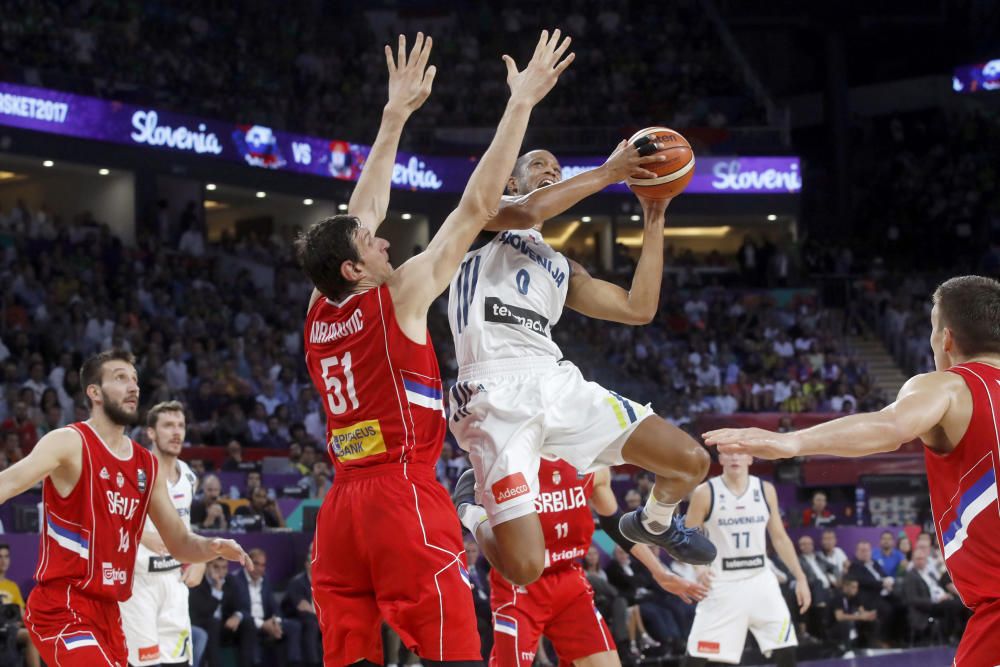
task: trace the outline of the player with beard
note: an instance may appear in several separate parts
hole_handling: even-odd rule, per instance
[[[221,556],[251,567],[249,557],[234,540],[197,537],[186,528],[169,497],[155,456],[125,435],[125,428],[137,420],[140,391],[132,353],[109,349],[87,359],[80,370],[81,381],[91,408],[90,418],[50,432],[41,439],[29,455],[0,474],[0,504],[43,481],[43,525],[35,587],[29,596],[25,621],[33,640],[46,664],[64,667],[127,666],[127,650],[119,613],[119,602],[130,598],[137,547],[148,512],[170,554],[185,562],[202,563]]]
[[[665,211],[670,201],[639,198],[645,216],[641,254],[629,290],[597,278],[547,244],[540,231],[544,223],[586,197],[628,176],[650,177],[643,164],[661,160],[660,145],[645,135],[632,144],[622,141],[603,166],[562,181],[560,164],[549,151],[533,150],[519,157],[507,185],[510,194],[486,229],[503,231],[487,244],[468,253],[450,285],[448,312],[459,365],[458,382],[452,390],[450,427],[460,446],[470,452],[473,469],[459,478],[453,498],[462,523],[472,533],[490,562],[511,582],[525,586],[538,578],[544,570],[545,536],[534,502],[539,493],[539,460],[561,458],[583,473],[626,462],[656,473],[656,482],[644,507],[621,516],[620,533],[631,542],[662,546],[674,559],[693,564],[708,564],[716,557],[714,545],[674,513],[678,503],[706,476],[710,456],[694,439],[641,404],[586,380],[573,364],[565,360],[551,333],[566,307],[593,318],[633,325],[648,324],[657,312],[662,279]]]
[[[129,653],[129,663],[135,667],[150,667],[154,665],[188,665],[191,661],[191,626],[188,605],[188,588],[199,584],[204,574],[205,563],[192,564],[182,572],[182,564],[170,555],[151,520],[147,517],[137,554],[132,597],[120,604],[124,631]],[[172,503],[185,526],[190,529],[191,504],[197,485],[197,478],[188,466],[178,458],[183,446],[186,430],[184,406],[175,400],[154,405],[147,414],[147,434]]]

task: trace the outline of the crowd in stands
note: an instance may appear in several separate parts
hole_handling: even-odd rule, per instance
[[[0,26],[0,75],[3,79],[294,131],[333,138],[360,140],[374,136],[378,113],[359,113],[359,109],[380,109],[384,104],[385,60],[380,44],[395,44],[396,34],[426,30],[436,39],[433,61],[438,67],[434,94],[413,121],[414,127],[433,128],[445,125],[493,125],[507,96],[500,55],[509,52],[523,63],[540,28],[561,27],[576,40],[577,61],[537,113],[533,124],[631,127],[653,117],[680,127],[761,123],[762,115],[699,3],[689,0],[658,8],[656,30],[647,30],[647,7],[638,1],[611,4],[579,0],[550,7],[521,1],[498,4],[480,0],[407,10],[394,3],[374,3],[362,9],[350,3],[300,3],[292,10],[275,12],[270,2],[253,2],[236,5],[187,1],[166,3],[96,3],[83,1],[17,0],[8,8],[20,18]],[[606,48],[610,44],[629,44],[629,48]]]

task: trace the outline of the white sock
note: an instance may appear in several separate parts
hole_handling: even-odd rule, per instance
[[[461,506],[459,514],[460,521],[465,528],[470,531],[473,537],[476,538],[476,530],[481,523],[487,520],[487,515],[485,509],[478,505],[467,503]]]
[[[669,504],[658,501],[651,492],[643,509],[641,520],[642,525],[653,534],[661,534],[665,532],[669,529],[675,508],[677,507],[678,503]]]

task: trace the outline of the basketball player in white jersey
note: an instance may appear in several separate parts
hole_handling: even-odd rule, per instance
[[[703,667],[708,661],[739,664],[743,651],[748,628],[753,633],[762,652],[779,667],[791,667],[796,664],[795,648],[797,640],[792,619],[776,578],[766,565],[766,534],[770,535],[774,550],[795,577],[795,593],[801,611],[805,612],[811,604],[810,590],[793,545],[783,526],[774,485],[748,473],[752,456],[737,454],[719,454],[723,474],[708,480],[697,487],[692,496],[686,521],[689,528],[704,526],[719,554],[711,566],[699,571],[699,580],[710,587],[709,594],[697,606],[683,667]]]
[[[645,215],[642,252],[629,290],[590,276],[584,268],[547,245],[540,231],[543,223],[589,195],[628,176],[652,177],[642,165],[663,159],[655,154],[660,147],[647,136],[630,145],[623,141],[603,166],[561,182],[561,166],[548,151],[534,150],[519,157],[500,210],[486,229],[522,228],[503,231],[483,247],[468,253],[449,290],[449,317],[459,364],[459,380],[452,392],[449,424],[461,447],[470,452],[473,470],[460,477],[453,498],[463,523],[475,536],[485,555],[508,581],[525,586],[539,577],[544,567],[544,535],[533,504],[539,488],[538,471],[540,458],[561,458],[583,472],[628,462],[654,472],[658,477],[645,507],[622,516],[620,531],[631,542],[661,545],[673,558],[695,564],[712,562],[716,550],[704,536],[686,528],[681,517],[673,515],[677,504],[704,478],[710,461],[706,451],[684,432],[654,414],[648,405],[639,404],[585,379],[574,365],[564,360],[550,333],[566,306],[590,317],[633,325],[649,323],[657,312],[662,278],[665,211],[669,202],[639,198]]]
[[[199,584],[205,570],[205,563],[191,565],[182,573],[181,564],[170,555],[152,522],[147,518],[136,559],[133,593],[130,599],[120,604],[122,622],[127,644],[130,665],[137,667],[156,665],[188,665],[192,662],[191,628],[188,604],[188,588]],[[190,509],[198,480],[188,465],[178,458],[184,443],[186,428],[183,405],[175,400],[154,405],[147,414],[147,436],[151,440],[170,498],[182,521],[190,530]]]

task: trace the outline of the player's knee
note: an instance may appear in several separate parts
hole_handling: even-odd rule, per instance
[[[526,586],[537,580],[541,575],[544,569],[544,554],[528,553],[523,552],[514,554],[506,560],[504,576],[512,583],[519,586]]]

